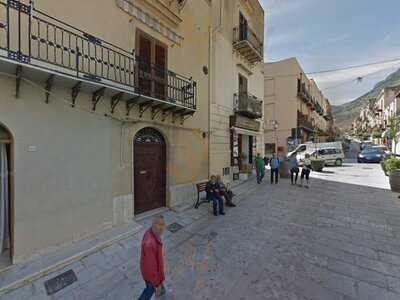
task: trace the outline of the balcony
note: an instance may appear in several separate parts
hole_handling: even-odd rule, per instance
[[[325,113],[327,114],[323,114],[325,115],[323,116],[326,121],[332,121],[333,119],[333,117],[331,113]]]
[[[233,47],[238,52],[243,56],[251,63],[257,63],[263,61],[263,43],[259,38],[251,29],[248,25],[242,25],[234,28]]]
[[[313,123],[311,119],[305,115],[301,114],[303,113],[298,112],[297,115],[297,124],[298,128],[301,128],[309,132],[314,132],[314,128]]]
[[[257,97],[247,92],[243,92],[239,93],[235,93],[234,96],[234,109],[236,113],[246,116],[253,119],[257,119],[262,118],[263,112],[262,100],[258,99]]]
[[[306,105],[312,108],[314,106],[314,102],[313,98],[306,89],[304,83],[298,90],[298,96],[302,101],[306,103]]]
[[[18,95],[19,82],[22,73],[26,79],[45,83],[45,90],[50,90],[53,84],[71,88],[72,102],[72,107],[78,93],[82,91],[93,93],[93,111],[100,98],[108,96],[111,98],[110,109],[112,114],[118,103],[125,102],[127,113],[135,106],[140,108],[142,116],[144,110],[150,109],[176,116],[192,115],[196,111],[197,85],[192,79],[144,61],[130,52],[96,37],[19,1],[15,0],[10,0],[5,3],[0,1],[0,71],[9,73],[16,74]]]

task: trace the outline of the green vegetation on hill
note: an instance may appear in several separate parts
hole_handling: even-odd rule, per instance
[[[362,107],[363,107],[367,104],[369,100],[376,98],[380,92],[383,88],[395,86],[400,85],[400,69],[395,72],[391,74],[385,79],[377,83],[371,91],[353,101],[337,106],[333,106],[333,113],[336,119],[337,126],[344,130],[350,128],[353,121],[359,114]]]

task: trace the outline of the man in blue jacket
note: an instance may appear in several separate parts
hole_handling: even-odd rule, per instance
[[[220,195],[220,191],[216,176],[212,175],[209,182],[207,183],[206,187],[207,199],[213,202],[213,212],[215,216],[218,216],[218,210],[220,215],[225,215],[224,210],[224,206],[222,197]]]
[[[278,183],[279,171],[279,160],[274,153],[270,161],[271,173],[271,184],[273,184],[275,182],[276,185]]]

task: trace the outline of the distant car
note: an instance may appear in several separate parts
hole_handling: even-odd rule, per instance
[[[384,160],[385,154],[385,153],[381,148],[377,147],[372,147],[364,149],[358,156],[358,160],[357,158],[358,163],[380,163],[383,158]]]

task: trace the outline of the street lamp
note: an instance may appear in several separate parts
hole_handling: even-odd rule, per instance
[[[279,127],[279,122],[276,120],[272,120],[271,123],[272,121],[274,135],[275,147],[275,153],[277,156],[278,152],[278,140],[277,131]]]

